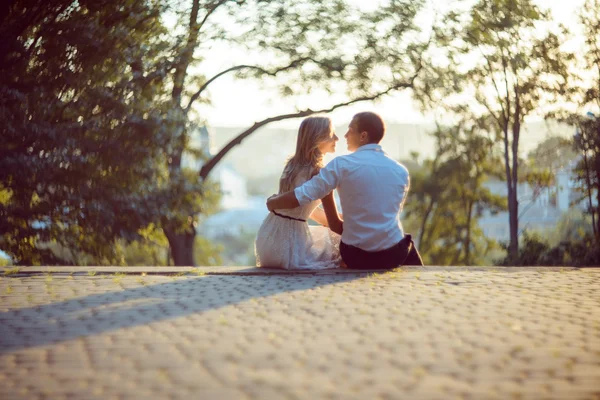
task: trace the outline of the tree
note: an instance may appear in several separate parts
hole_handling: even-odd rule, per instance
[[[523,232],[523,239],[524,245],[520,247],[518,260],[503,259],[496,262],[499,265],[540,266],[562,266],[566,265],[575,266],[597,266],[600,262],[600,247],[591,232],[585,230],[586,226],[585,216],[577,211],[564,214],[554,230],[547,232]]]
[[[579,113],[566,118],[578,128],[578,132],[575,138],[575,144],[582,157],[576,169],[581,188],[588,200],[588,208],[591,215],[595,240],[600,243],[600,0],[587,0],[580,13],[580,20],[584,30],[585,38],[585,47],[584,58],[585,66],[592,75],[592,85],[580,91]],[[594,191],[596,197],[594,206],[592,198]]]
[[[526,163],[532,168],[547,170],[554,172],[568,167],[577,158],[577,154],[574,149],[574,144],[572,139],[558,136],[549,136],[536,146],[537,147],[528,153]]]
[[[159,0],[136,2],[130,0],[104,1],[16,0],[0,9],[2,45],[0,89],[0,112],[6,124],[1,129],[7,145],[2,154],[0,184],[1,245],[22,263],[64,263],[40,243],[58,244],[76,252],[82,251],[105,263],[116,258],[114,240],[136,240],[151,223],[165,232],[175,265],[193,265],[196,221],[215,207],[215,184],[207,178],[212,169],[230,149],[261,127],[274,121],[325,112],[357,102],[376,99],[394,90],[412,87],[422,69],[421,55],[428,44],[421,41],[414,19],[423,1],[393,0],[375,11],[360,15],[342,0],[274,0],[194,0],[162,4]],[[189,136],[194,127],[210,118],[195,105],[209,102],[207,95],[214,82],[227,73],[242,79],[258,79],[278,86],[283,96],[306,94],[318,89],[328,91],[334,100],[320,110],[299,110],[258,121],[227,145],[198,171],[192,172],[181,162],[186,153],[194,153]],[[212,77],[203,75],[203,60],[211,56],[211,47],[219,41],[246,50],[246,56]],[[170,30],[163,26],[172,15],[178,21]]]
[[[587,200],[588,210],[592,218],[593,233],[596,240],[600,243],[600,119],[593,116],[585,120],[579,119],[578,124],[578,132],[575,138],[575,143],[576,147],[581,153],[581,159],[576,167],[577,179],[579,183],[579,188]]]
[[[571,86],[567,96],[562,97],[574,107],[570,109],[564,107],[548,114],[548,118],[556,119],[575,127],[574,147],[579,157],[579,161],[575,168],[578,187],[588,207],[588,212],[591,216],[593,235],[596,241],[600,241],[600,0],[586,0],[579,13],[580,25],[583,31],[585,40],[577,66],[571,70]]]
[[[93,256],[96,260],[110,262],[115,256],[114,241],[118,239],[129,241],[140,237],[139,231],[155,220],[158,212],[169,213],[171,188],[164,186],[166,172],[162,149],[171,145],[171,137],[161,126],[161,113],[156,99],[163,89],[164,59],[160,56],[166,44],[160,39],[166,32],[159,20],[163,9],[158,4],[148,1],[56,1],[13,1],[3,11],[0,32],[2,50],[0,56],[0,115],[3,122],[0,128],[3,145],[0,150],[0,245],[20,264],[52,264],[65,262],[47,247],[54,244]],[[153,73],[146,73],[147,66],[152,66]]]
[[[346,94],[343,99],[319,110],[307,109],[274,116],[257,122],[242,132],[206,163],[198,173],[204,182],[211,171],[229,151],[258,129],[272,122],[303,117],[319,112],[327,112],[356,102],[376,99],[394,90],[412,87],[421,69],[421,55],[427,44],[420,41],[414,19],[423,1],[395,0],[375,11],[361,15],[341,0],[280,0],[272,1],[256,0],[220,1],[192,0],[189,6],[173,11],[184,30],[176,31],[176,43],[171,52],[172,65],[168,79],[171,85],[168,110],[164,117],[173,136],[174,145],[166,151],[169,164],[169,179],[179,179],[182,167],[181,160],[189,142],[190,124],[201,117],[192,115],[195,103],[208,101],[206,95],[212,84],[222,76],[235,73],[238,78],[268,80],[279,87],[282,96],[296,96],[316,90],[326,90],[335,96],[340,86]],[[194,263],[193,254],[196,216],[200,209],[182,208],[178,214],[164,219],[162,225],[171,248],[175,265],[190,265]],[[244,48],[247,54],[244,60],[233,60],[231,66],[211,77],[193,71],[202,71],[202,60],[210,56],[211,45],[218,41]],[[253,64],[247,60],[259,60]],[[375,28],[385,26],[384,30]]]
[[[495,241],[486,239],[478,223],[485,211],[496,212],[505,208],[504,198],[493,194],[483,184],[490,178],[499,174],[497,159],[494,155],[494,142],[481,133],[481,128],[476,125],[464,125],[453,127],[439,127],[433,134],[436,139],[436,159],[426,161],[424,169],[412,174],[410,195],[411,199],[406,206],[406,215],[409,221],[407,225],[418,221],[418,246],[426,250],[424,254],[428,263],[436,265],[477,265],[483,263],[483,257],[495,247]]]
[[[572,140],[563,137],[555,136],[550,136],[540,143],[536,148],[529,152],[526,158],[519,161],[520,169],[519,183],[525,182],[533,189],[529,204],[522,209],[519,214],[519,219],[534,205],[536,200],[542,193],[542,189],[548,189],[556,184],[556,173],[562,170],[570,168],[571,163],[576,159]]]
[[[443,56],[437,55],[437,66],[417,90],[417,94],[423,104],[429,108],[441,106],[452,115],[462,121],[476,120],[497,138],[502,145],[507,193],[510,232],[509,255],[515,259],[518,254],[518,220],[519,208],[517,190],[519,179],[519,145],[522,125],[526,117],[535,113],[545,104],[555,101],[556,95],[567,91],[568,67],[574,55],[562,52],[560,46],[567,31],[563,28],[556,30],[549,28],[549,15],[530,0],[481,0],[466,11],[454,9],[445,16],[444,22],[436,31],[436,41]]]

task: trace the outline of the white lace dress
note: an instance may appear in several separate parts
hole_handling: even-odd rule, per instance
[[[261,267],[267,267],[289,269],[319,269],[336,268],[340,266],[341,258],[339,250],[341,236],[331,231],[328,227],[318,226],[309,226],[307,222],[290,219],[279,216],[271,212],[267,216],[258,231],[255,243],[256,266]],[[303,206],[287,210],[274,210],[279,214],[306,221],[316,207],[320,204],[320,199]],[[307,177],[296,179],[296,187],[305,182]]]

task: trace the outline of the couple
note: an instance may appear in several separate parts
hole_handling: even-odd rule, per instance
[[[409,187],[409,175],[406,168],[386,155],[379,144],[385,134],[385,124],[379,115],[371,112],[362,112],[354,116],[345,135],[347,147],[351,154],[337,157],[325,166],[322,165],[324,153],[334,152],[337,139],[330,119],[326,117],[309,117],[302,122],[299,129],[295,154],[288,161],[281,176],[278,195],[271,196],[266,203],[270,212],[259,229],[255,244],[257,266],[290,269],[320,269],[342,267],[357,269],[379,269],[394,268],[401,265],[424,265],[410,235],[404,235],[400,215]],[[333,195],[334,188],[338,190],[343,216],[338,214]],[[309,226],[306,220],[310,218],[323,226]]]

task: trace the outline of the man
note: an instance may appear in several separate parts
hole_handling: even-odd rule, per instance
[[[291,209],[325,197],[329,193],[337,188],[343,212],[343,222],[338,215],[327,215],[330,228],[342,235],[340,247],[341,256],[348,268],[363,269],[394,268],[401,265],[423,265],[420,255],[415,247],[410,235],[404,235],[400,215],[409,187],[409,174],[406,168],[385,154],[379,144],[385,133],[385,124],[379,115],[371,112],[362,112],[354,116],[345,135],[348,149],[352,154],[335,158],[310,180],[292,191],[270,197],[267,201],[267,208],[271,211],[278,209]]]

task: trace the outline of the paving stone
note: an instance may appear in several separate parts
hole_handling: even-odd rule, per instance
[[[293,273],[249,268],[187,268],[182,276],[170,276],[172,269],[102,267],[98,268],[60,268],[26,267],[16,275],[0,277],[0,398],[15,399],[186,399],[190,398],[259,399],[294,399],[310,397],[329,399],[449,399],[600,399],[600,269],[548,268],[460,268],[440,267],[406,268],[384,273],[335,271]]]

